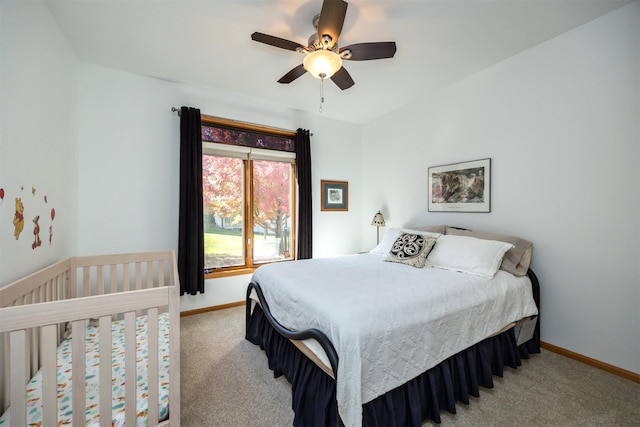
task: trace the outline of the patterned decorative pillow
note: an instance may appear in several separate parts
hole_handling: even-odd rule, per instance
[[[382,240],[375,248],[370,251],[370,253],[375,253],[383,255],[387,255],[391,249],[397,238],[403,233],[415,234],[424,236],[437,238],[445,233],[438,233],[406,228],[396,228],[392,227],[387,229],[383,236]]]
[[[394,243],[391,249],[385,258],[385,261],[400,263],[419,268],[424,267],[427,256],[435,244],[437,237],[432,237],[418,234],[406,233],[401,233]]]

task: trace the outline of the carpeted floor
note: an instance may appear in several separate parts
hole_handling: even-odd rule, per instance
[[[291,426],[293,418],[290,384],[282,377],[276,379],[268,368],[266,356],[259,348],[244,339],[244,307],[235,307],[181,318],[181,422],[184,427],[228,426]],[[518,369],[505,368],[504,378],[494,377],[494,389],[481,389],[479,398],[473,398],[469,405],[457,404],[457,414],[442,413],[442,425],[475,426],[640,426],[640,384],[616,376],[565,357],[544,350],[541,354],[534,355]],[[436,425],[427,421],[424,426]]]

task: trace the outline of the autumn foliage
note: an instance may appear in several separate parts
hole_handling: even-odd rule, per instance
[[[269,161],[256,160],[252,162],[253,180],[253,189],[252,206],[254,226],[260,226],[267,232],[274,232],[276,239],[280,238],[280,254],[284,251],[283,237],[287,221],[291,216],[291,165],[287,163]],[[243,159],[204,155],[203,160],[203,193],[205,211],[219,218],[229,218],[232,223],[242,227],[244,205],[243,200],[244,187],[243,182]]]

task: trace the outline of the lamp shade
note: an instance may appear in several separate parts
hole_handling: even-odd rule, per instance
[[[381,212],[379,210],[374,216],[371,223],[372,226],[376,226],[380,227],[381,226],[385,226],[385,221],[383,216]]]
[[[322,49],[307,53],[303,60],[303,65],[306,70],[315,77],[320,79],[329,78],[335,74],[342,66],[342,58],[333,51]]]

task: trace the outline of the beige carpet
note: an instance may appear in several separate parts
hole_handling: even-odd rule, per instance
[[[291,404],[291,387],[284,377],[275,379],[267,366],[266,356],[259,348],[244,339],[244,306],[185,317],[181,318],[181,422],[184,427],[227,426],[291,426],[293,419]],[[504,378],[494,377],[494,389],[481,388],[479,399],[474,397],[469,405],[458,404],[456,415],[442,412],[442,425],[469,426],[640,426],[640,384],[616,376],[545,350],[540,354],[534,355],[518,369],[505,368]],[[425,426],[435,424],[428,421]]]

